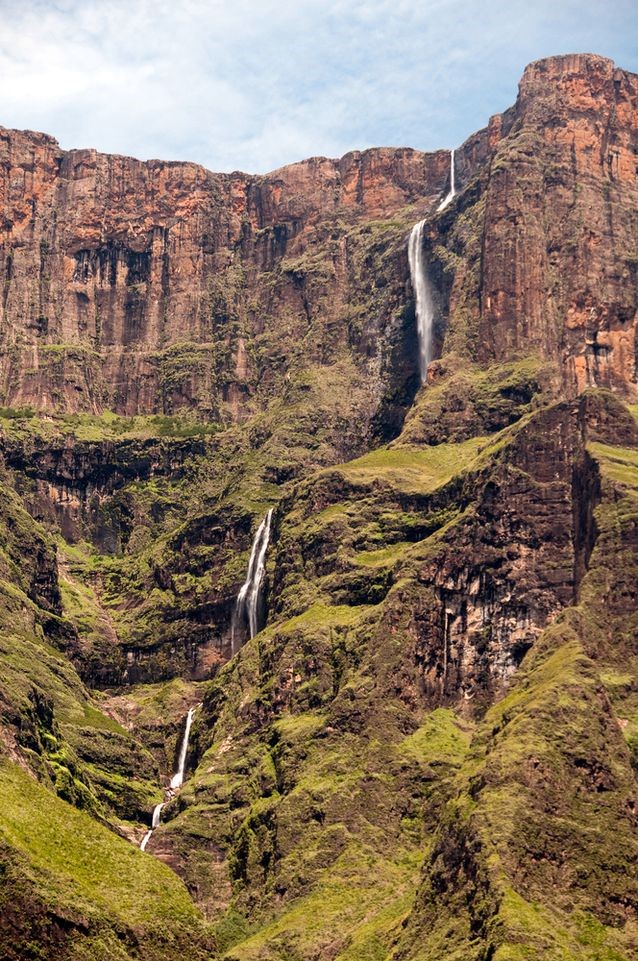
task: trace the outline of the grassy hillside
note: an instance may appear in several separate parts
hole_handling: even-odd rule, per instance
[[[208,957],[202,924],[185,888],[171,870],[98,824],[87,814],[58,799],[15,763],[5,760],[0,765],[0,868],[3,874],[1,935],[4,955],[7,959],[46,958],[82,959],[87,958],[161,958],[174,951],[187,958]]]

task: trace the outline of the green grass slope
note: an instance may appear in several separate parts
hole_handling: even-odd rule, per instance
[[[5,760],[0,763],[0,870],[2,874],[0,937],[3,958],[20,959],[166,958],[172,951],[185,958],[207,958],[203,928],[197,912],[183,884],[168,868],[100,825],[87,814],[56,798],[18,765]]]
[[[438,961],[443,958],[512,961],[541,957],[553,961],[629,961],[638,955],[638,792],[636,750],[638,667],[638,608],[636,586],[638,479],[638,436],[632,448],[591,440],[588,449],[600,474],[600,500],[595,511],[596,539],[576,604],[565,611],[528,654],[507,695],[490,708],[473,739],[469,755],[458,776],[454,797],[448,802],[427,855],[415,905],[394,958],[403,961]],[[614,427],[594,421],[591,436],[613,439]],[[615,401],[615,431],[623,429],[623,413]]]

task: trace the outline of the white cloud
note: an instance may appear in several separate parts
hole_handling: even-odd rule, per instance
[[[629,42],[637,19],[631,0],[617,0],[612,19],[600,0],[540,0],[533,6],[518,0],[506,4],[491,0],[184,0],[180,3],[163,0],[0,0],[0,124],[46,130],[58,137],[64,147],[93,146],[112,152],[198,161],[213,169],[264,171],[311,154],[337,155],[351,149],[382,143],[407,144],[428,149],[452,145],[486,122],[488,115],[513,101],[517,76],[527,61],[546,54],[587,47],[616,57],[627,68],[637,67]]]

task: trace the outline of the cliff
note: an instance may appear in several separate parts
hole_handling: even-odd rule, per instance
[[[532,64],[524,71],[515,108],[499,120],[500,140],[490,166],[485,205],[483,271],[480,290],[481,316],[479,335],[484,357],[503,357],[515,350],[534,348],[558,361],[563,385],[570,394],[594,385],[632,391],[636,382],[636,203],[638,197],[636,123],[638,104],[638,77],[616,68],[611,61],[596,56],[568,56]]]
[[[3,274],[3,401],[8,407],[36,403],[37,409],[98,412],[107,408],[123,414],[171,412],[184,405],[218,417],[225,402],[238,417],[246,403],[248,390],[262,378],[276,376],[256,354],[287,313],[293,339],[303,338],[314,313],[331,303],[323,324],[343,322],[352,275],[346,235],[356,225],[385,217],[415,200],[441,191],[447,172],[446,154],[425,155],[413,150],[378,150],[349,154],[337,162],[317,157],[259,178],[241,174],[217,175],[191,164],[143,162],[81,150],[64,153],[50,137],[5,129],[0,135]],[[312,258],[317,248],[330,255],[313,269]],[[284,353],[278,366],[289,367]]]
[[[638,77],[593,54],[539,60],[524,71],[516,103],[455,151],[456,195],[439,211],[450,180],[450,154],[389,148],[309,160],[261,177],[61,149],[47,135],[4,130],[1,137],[3,315],[0,331],[0,530],[0,763],[3,767],[0,866],[7,880],[0,934],[16,957],[149,959],[217,957],[233,961],[519,961],[630,961],[638,949],[637,823],[638,797],[637,385]],[[434,359],[422,386],[406,240],[420,219],[425,264],[434,307]],[[273,509],[259,628],[254,638],[233,616],[259,522]],[[167,795],[188,708],[195,708],[184,787]],[[161,800],[166,804],[144,854],[137,849]],[[104,865],[94,877],[81,866],[98,851]]]
[[[354,227],[394,217],[408,206],[430,213],[448,183],[448,153],[425,154],[407,149],[382,149],[349,154],[338,161],[316,158],[258,177],[213,174],[197,166],[101,155],[91,150],[61,151],[54,140],[41,134],[3,130],[0,137],[3,309],[1,382],[4,406],[36,405],[40,410],[111,410],[125,414],[166,412],[188,407],[218,418],[242,416],[251,395],[265,379],[278,384],[295,363],[279,350],[275,366],[268,338],[281,334],[285,315],[287,336],[300,341],[320,314],[322,327],[346,326],[351,289],[362,284],[353,261]],[[636,181],[637,79],[603,58],[585,54],[542,61],[525,69],[516,104],[456,151],[459,199],[433,231],[433,260],[439,246],[446,249],[444,295],[449,300],[450,330],[440,330],[440,340],[452,339],[461,305],[471,299],[469,326],[476,359],[487,361],[534,349],[556,362],[564,388],[573,393],[587,386],[635,387]],[[364,357],[380,352],[375,337],[388,318],[366,317]],[[319,360],[325,333],[308,346]],[[390,309],[407,298],[400,287],[395,290]],[[454,266],[460,252],[468,263]],[[404,256],[397,268],[406,276]]]

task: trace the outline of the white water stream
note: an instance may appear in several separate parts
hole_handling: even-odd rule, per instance
[[[426,384],[428,365],[434,356],[434,337],[435,303],[428,268],[428,264],[423,252],[423,235],[425,219],[415,225],[410,234],[408,246],[408,254],[411,282],[415,297],[415,309],[419,347],[419,364],[421,383]],[[437,208],[437,212],[444,210],[456,195],[455,178],[455,150],[451,150],[450,159],[450,190]]]
[[[259,628],[258,623],[263,584],[265,573],[265,560],[269,542],[273,509],[269,509],[258,528],[253,541],[246,579],[238,594],[233,619],[231,631],[231,644],[232,654],[236,653],[238,631],[243,623],[247,623],[249,631],[249,636],[252,640]]]
[[[146,847],[155,829],[159,826],[161,813],[163,807],[166,802],[163,802],[155,806],[152,817],[152,827],[146,834],[143,839],[140,846],[141,850],[145,850]]]
[[[438,206],[437,212],[443,211],[450,203],[456,194],[455,183],[455,152],[454,148],[451,152],[450,165],[450,189],[448,193]]]
[[[189,740],[193,717],[195,711],[197,706],[189,709],[186,717],[185,728],[179,752],[177,769],[171,779],[169,788],[166,792],[164,801],[156,805],[153,811],[151,828],[145,835],[140,845],[141,850],[145,850],[148,843],[155,829],[159,826],[161,818],[161,812],[166,803],[179,791],[183,784]]]
[[[192,720],[195,709],[194,707],[189,710],[187,714],[184,735],[180,749],[178,761],[178,768],[171,780],[170,785],[170,789],[174,791],[180,789],[183,783],[184,773]]]
[[[415,296],[415,309],[419,347],[419,363],[420,375],[422,385],[426,382],[428,364],[433,359],[433,349],[434,319],[435,311],[431,285],[428,274],[428,269],[423,250],[423,228],[426,221],[422,220],[413,227],[410,235],[408,247],[408,256],[412,286]]]

